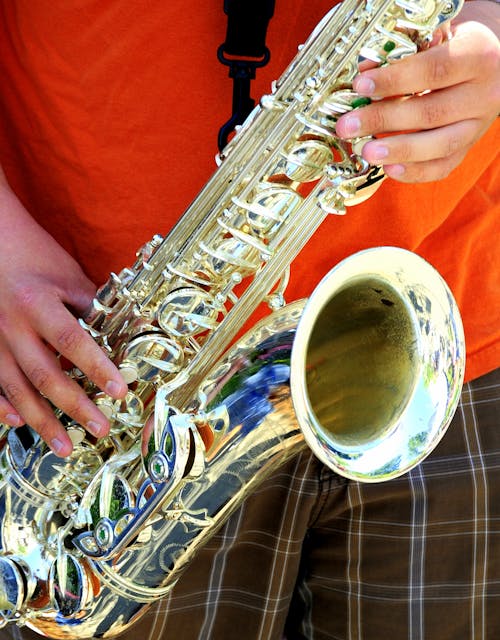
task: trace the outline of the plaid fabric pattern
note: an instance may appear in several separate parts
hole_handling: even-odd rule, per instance
[[[154,606],[123,638],[151,640],[227,640],[383,640],[493,640],[500,637],[500,397],[500,369],[465,385],[453,423],[437,449],[416,469],[405,476],[387,483],[363,484],[348,481],[332,473],[307,452],[289,461],[260,487],[201,552],[168,598]],[[0,637],[30,640],[40,636],[15,628],[0,633]]]

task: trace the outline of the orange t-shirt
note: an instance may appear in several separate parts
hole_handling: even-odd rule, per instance
[[[90,0],[33,0],[0,3],[0,159],[12,186],[33,216],[78,260],[96,284],[133,261],[136,249],[156,233],[166,234],[214,170],[217,128],[230,116],[232,86],[225,68],[216,59],[217,46],[224,40],[226,25],[222,0],[206,3],[189,0],[152,3]],[[495,124],[446,181],[410,186],[387,181],[369,201],[350,209],[345,218],[329,217],[293,264],[289,298],[308,296],[319,279],[339,260],[360,249],[381,245],[397,245],[417,252],[431,262],[447,280],[456,297],[463,316],[467,343],[467,378],[474,378],[500,365],[500,321],[497,247],[499,234],[497,153],[500,128]],[[279,0],[267,34],[272,56],[269,66],[259,70],[252,90],[255,97],[270,91],[270,82],[279,76],[316,23],[331,6],[331,0]]]

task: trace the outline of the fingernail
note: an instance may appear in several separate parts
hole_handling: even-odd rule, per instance
[[[116,382],[112,380],[107,382],[104,389],[107,394],[113,397],[117,397],[121,390],[121,386]]]
[[[370,78],[364,76],[360,76],[355,79],[353,83],[353,87],[357,93],[362,95],[369,96],[373,95],[375,91],[375,82]]]
[[[86,427],[89,432],[93,435],[97,437],[98,437],[105,434],[106,428],[102,425],[96,422],[91,420],[86,423]]]
[[[50,446],[54,453],[58,455],[60,455],[63,451],[65,447],[64,442],[58,438],[53,438],[50,442]]]
[[[396,165],[388,165],[384,167],[384,170],[386,174],[387,175],[394,178],[399,177],[405,173],[405,169],[404,165],[398,164],[394,164]]]
[[[344,116],[343,123],[343,128],[345,133],[348,137],[352,137],[360,131],[361,125],[360,119],[356,116],[352,115]]]
[[[7,414],[6,417],[6,422],[12,426],[21,426],[23,423],[19,415],[15,414]]]

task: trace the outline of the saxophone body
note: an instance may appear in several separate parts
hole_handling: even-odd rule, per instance
[[[138,251],[136,263],[109,278],[80,322],[119,367],[130,388],[124,401],[115,401],[98,390],[76,368],[68,372],[111,420],[110,436],[97,441],[69,417],[54,409],[73,439],[74,451],[67,459],[57,458],[30,427],[1,428],[0,489],[1,542],[0,563],[0,625],[21,624],[51,638],[113,637],[131,626],[156,600],[168,594],[197,551],[268,474],[306,445],[334,471],[353,479],[372,483],[391,479],[413,468],[435,447],[453,416],[463,380],[464,352],[461,320],[448,287],[430,265],[407,251],[387,247],[354,254],[326,275],[308,301],[284,302],[288,266],[328,214],[344,215],[347,207],[369,196],[383,178],[381,168],[368,166],[359,153],[364,140],[341,141],[334,135],[336,118],[364,102],[351,88],[360,58],[380,64],[417,52],[460,7],[459,0],[347,0],[323,19],[286,71],[222,152],[218,169],[167,237],[156,236]],[[237,341],[235,336],[260,303],[267,302],[273,312]]]

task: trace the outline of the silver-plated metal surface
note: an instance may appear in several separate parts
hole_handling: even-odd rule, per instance
[[[295,333],[305,302],[284,305],[289,264],[328,214],[345,215],[346,208],[370,196],[383,180],[381,168],[368,166],[360,154],[365,138],[342,142],[334,133],[338,116],[364,103],[351,87],[361,57],[381,64],[414,53],[429,42],[434,31],[459,10],[461,0],[346,0],[324,18],[292,63],[221,154],[218,169],[165,240],[157,235],[138,251],[136,263],[109,277],[80,323],[120,368],[130,387],[126,399],[117,402],[99,390],[76,368],[68,372],[111,420],[110,436],[97,440],[58,409],[53,410],[71,435],[75,451],[65,459],[57,458],[28,425],[12,431],[0,424],[0,627],[9,623],[25,625],[51,638],[113,637],[131,625],[154,601],[167,593],[200,547],[265,476],[307,443],[334,470],[365,481],[385,480],[419,462],[441,434],[457,400],[464,365],[460,321],[446,286],[414,257],[388,249],[347,259],[313,294]],[[265,299],[274,311],[224,356],[243,323]],[[340,393],[353,396],[350,419],[338,410]],[[374,391],[359,388],[372,384],[358,357],[366,351]],[[357,391],[369,410],[358,413]],[[327,346],[332,361],[322,366]],[[418,426],[404,426],[414,415]],[[397,454],[392,442],[404,440]]]
[[[395,247],[381,247],[356,254],[333,269],[319,284],[308,301],[298,326],[292,360],[292,393],[297,418],[308,445],[319,459],[342,476],[365,482],[380,482],[402,475],[421,462],[436,446],[451,421],[462,386],[465,360],[463,330],[459,312],[447,285],[431,266],[416,255]]]
[[[96,637],[118,633],[128,627],[147,604],[167,593],[196,552],[263,478],[306,444],[295,419],[289,384],[291,351],[296,327],[304,302],[299,301],[277,311],[254,328],[211,373],[200,388],[198,397],[206,416],[214,416],[213,440],[208,448],[198,442],[204,458],[198,468],[194,464],[184,477],[178,478],[166,501],[160,494],[166,485],[153,482],[143,470],[139,474],[142,479],[135,501],[128,487],[140,484],[135,477],[140,451],[95,470],[96,480],[88,485],[87,492],[99,497],[88,509],[95,512],[95,542],[84,544],[85,536],[75,540],[76,548],[66,547],[64,539],[70,521],[74,529],[78,513],[68,520],[61,516],[61,501],[67,501],[68,483],[81,481],[72,468],[72,461],[56,458],[39,440],[32,450],[33,463],[18,481],[28,492],[33,481],[39,493],[33,500],[18,499],[13,481],[6,486],[2,499],[2,543],[12,551],[12,556],[0,558],[0,571],[8,595],[2,606],[20,610],[22,602],[27,609],[21,621],[30,627],[55,638]],[[144,522],[136,539],[129,540],[126,534],[127,514],[143,516]],[[172,414],[173,432],[189,432],[192,416]],[[22,585],[20,557],[33,582],[29,589]],[[90,453],[92,446],[83,443],[75,447],[75,457],[81,457],[83,447]],[[147,502],[152,503],[158,495],[153,514],[144,517]],[[44,490],[43,483],[50,466],[51,486]],[[58,494],[51,489],[62,484]],[[82,509],[83,499],[75,508]],[[186,460],[181,456],[183,471]]]

